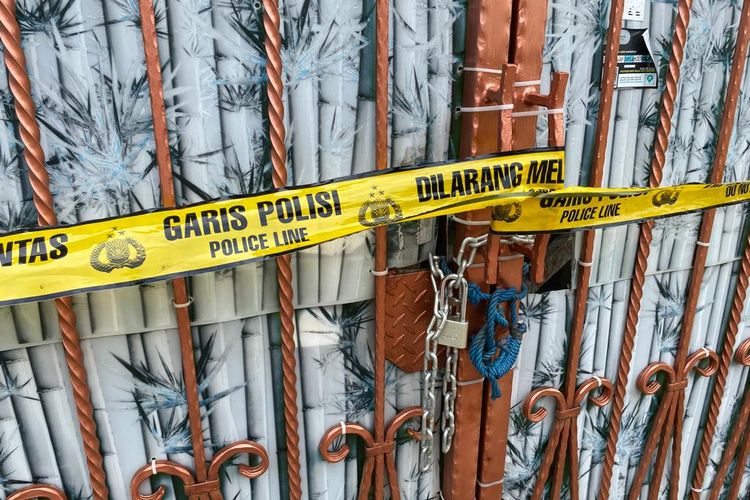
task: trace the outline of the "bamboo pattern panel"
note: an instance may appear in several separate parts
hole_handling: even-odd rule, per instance
[[[651,251],[623,421],[618,439],[611,499],[627,495],[659,399],[643,395],[635,388],[635,378],[649,361],[671,361],[677,345],[700,215],[694,215],[658,220]],[[694,1],[663,185],[706,181],[713,158],[732,56],[741,2]],[[549,70],[571,71],[566,103],[567,161],[566,183],[586,185],[599,95],[600,53],[606,32],[609,1],[557,1],[551,5],[545,54]],[[637,226],[622,226],[597,231],[593,269],[578,374],[580,380],[595,375],[615,379],[638,234]],[[544,353],[532,354],[536,342],[526,339],[517,372],[520,395],[515,392],[508,451],[513,463],[506,473],[506,498],[529,493],[546,441],[549,423],[530,424],[519,411],[526,386],[559,385],[564,365],[566,334],[558,320],[557,342]],[[720,349],[746,228],[744,207],[718,210],[689,352],[705,347]],[[616,92],[604,176],[605,186],[646,186],[662,88],[655,90],[620,90]],[[591,406],[579,416],[579,471],[582,496],[595,499],[607,436],[610,409]],[[681,496],[689,489],[711,383],[703,378],[690,379],[682,447],[683,469],[678,487]],[[625,22],[625,27],[649,27],[650,42],[662,83],[672,36],[674,3],[653,1],[648,5],[646,23]],[[732,365],[708,472],[716,469],[729,425],[745,389],[744,368]],[[743,163],[746,153],[747,81],[743,81],[737,118],[730,147],[725,180],[748,179]],[[544,331],[544,322],[537,319],[540,310],[557,311],[550,305],[552,294],[529,298],[530,329]],[[649,483],[659,478],[648,478],[641,494],[647,495]],[[737,343],[746,338],[741,331]],[[744,478],[741,493],[748,486]]]
[[[120,1],[43,1],[19,2],[19,17],[57,210],[64,224],[157,207],[160,201],[137,2]],[[261,12],[257,1],[156,1],[155,8],[178,202],[189,203],[227,195],[252,193],[270,188]],[[177,333],[167,285],[155,284],[74,297],[112,498],[125,498],[132,473],[154,456],[192,465]],[[235,439],[254,438],[275,458],[267,474],[251,482],[239,477],[235,463],[222,475],[222,489],[227,498],[274,498],[285,495],[285,457],[280,389],[281,372],[274,263],[265,262],[192,277],[194,339],[208,455]],[[369,422],[372,410],[372,236],[366,232],[295,255],[297,310],[302,434],[307,443],[305,497],[348,498],[355,497],[363,457],[356,455],[340,466],[322,462],[315,447],[325,429],[343,419]],[[333,2],[302,0],[282,3],[290,180],[304,184],[374,169],[374,38],[372,1]],[[2,308],[3,357],[8,445],[0,465],[8,479],[2,483],[9,492],[34,480],[62,486],[72,499],[90,495],[60,344],[54,307],[42,303]],[[454,55],[453,23],[460,24],[462,3],[441,0],[394,10],[394,71],[410,81],[398,82],[391,112],[395,164],[448,158],[453,86],[460,54]],[[4,94],[0,204],[0,232],[36,225],[5,77],[0,80]],[[391,265],[408,266],[423,260],[434,245],[434,224],[422,222],[391,230]],[[438,489],[437,475],[418,475],[416,448],[406,443],[397,451],[404,497],[430,498]],[[388,392],[391,411],[419,401],[419,376],[403,376],[390,367]],[[28,432],[31,424],[56,413],[59,417],[46,434]],[[418,108],[410,108],[415,91],[421,100]]]

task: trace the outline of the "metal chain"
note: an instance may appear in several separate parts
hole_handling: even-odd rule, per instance
[[[464,276],[465,270],[471,266],[476,255],[477,250],[487,242],[487,235],[475,237],[464,238],[456,258],[457,268],[455,273],[445,275],[440,268],[440,257],[430,255],[429,260],[432,284],[435,295],[433,317],[426,331],[423,370],[422,403],[423,407],[420,458],[422,471],[427,472],[432,466],[433,458],[434,432],[436,416],[436,400],[435,391],[438,372],[438,340],[450,315],[463,316],[469,284]],[[448,348],[442,387],[443,391],[443,406],[441,418],[442,441],[441,452],[446,453],[450,450],[455,429],[455,403],[457,388],[457,372],[458,348]]]

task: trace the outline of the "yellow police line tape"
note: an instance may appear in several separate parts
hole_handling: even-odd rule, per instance
[[[490,206],[498,196],[522,193],[531,189],[548,190],[563,187],[564,153],[559,149],[543,149],[431,166],[392,169],[386,173],[374,172],[314,185],[216,201],[175,209],[160,210],[68,226],[12,233],[0,236],[0,305],[16,303],[152,281],[234,266],[257,259],[311,246],[355,233],[371,227]]]
[[[750,182],[719,185],[688,185],[659,189],[610,189],[564,188],[564,154],[560,147],[488,156],[467,161],[372,172],[313,185],[203,203],[175,209],[158,210],[68,226],[15,232],[0,236],[0,306],[108,288],[145,283],[224,268],[316,245],[374,227],[493,206],[492,231],[514,234],[557,231],[616,224],[676,214],[750,200]]]

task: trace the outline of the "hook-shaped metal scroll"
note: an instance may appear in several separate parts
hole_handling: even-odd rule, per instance
[[[67,500],[65,493],[57,487],[50,485],[31,485],[18,490],[7,496],[7,500],[29,500],[37,498],[42,498],[52,500]]]
[[[363,469],[361,482],[359,486],[359,500],[364,500],[368,499],[375,463],[375,457],[379,455],[385,455],[386,470],[389,482],[392,486],[391,496],[393,500],[400,499],[395,461],[393,454],[398,430],[411,419],[421,418],[423,411],[421,407],[409,407],[398,413],[391,421],[386,429],[384,442],[376,443],[370,431],[359,424],[341,422],[341,425],[331,427],[324,435],[319,445],[319,451],[323,459],[330,463],[338,463],[344,460],[349,453],[350,447],[343,441],[337,449],[331,449],[337,439],[341,438],[348,434],[356,435],[362,439],[365,445],[366,457]],[[412,439],[418,439],[419,435],[411,434]]]
[[[168,460],[157,460],[153,459],[150,463],[143,466],[136,472],[131,481],[131,497],[135,500],[162,500],[166,494],[166,490],[164,486],[159,486],[156,491],[150,494],[144,494],[139,491],[140,485],[148,481],[148,479],[157,474],[165,474],[180,479],[184,485],[192,485],[195,481],[192,471],[186,467]]]
[[[184,466],[168,460],[158,460],[154,459],[136,472],[131,481],[131,497],[135,500],[162,500],[166,494],[165,486],[159,486],[155,492],[148,494],[144,494],[139,491],[141,485],[154,475],[161,474],[166,474],[181,480],[185,488],[185,492],[190,500],[195,500],[208,498],[212,500],[222,500],[219,478],[221,467],[229,460],[237,455],[246,454],[257,457],[260,462],[254,466],[239,464],[239,473],[250,480],[264,474],[269,466],[269,460],[266,450],[260,445],[250,440],[241,440],[224,447],[215,454],[209,466],[206,481],[197,484],[193,471]]]
[[[233,443],[219,450],[214,456],[208,470],[208,480],[218,480],[221,467],[226,461],[238,455],[245,454],[257,457],[259,461],[258,465],[250,466],[243,464],[239,464],[239,473],[243,476],[249,479],[253,479],[265,473],[269,466],[269,459],[265,448],[252,441],[246,440],[242,440]]]

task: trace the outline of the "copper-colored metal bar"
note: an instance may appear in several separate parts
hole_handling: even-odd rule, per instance
[[[606,498],[610,489],[617,442],[624,406],[626,388],[633,352],[647,264],[652,238],[653,222],[641,223],[633,278],[630,291],[626,322],[615,384],[615,390],[610,420],[606,451],[602,469],[602,475],[597,498]],[[668,70],[666,75],[665,88],[661,96],[661,104],[649,179],[649,186],[654,187],[660,186],[668,146],[672,119],[680,74],[680,66],[683,60],[692,3],[692,0],[680,0],[678,4]]]
[[[516,65],[504,64],[501,69],[502,73],[498,89],[489,91],[487,97],[502,105],[513,105],[514,93],[513,85],[516,79]],[[489,233],[486,249],[485,274],[484,279],[487,284],[495,285],[499,276],[500,266],[500,253],[501,239],[500,235]],[[513,130],[512,108],[508,110],[502,110],[498,115],[498,144],[502,152],[512,150]],[[525,249],[510,248],[514,251],[523,253]]]
[[[550,474],[552,463],[557,451],[561,438],[564,425],[564,421],[560,419],[556,419],[550,436],[542,463],[541,462],[539,473],[537,477],[537,481],[532,492],[531,499],[539,499],[543,497],[544,487]]]
[[[130,488],[131,497],[136,500],[162,500],[166,495],[167,491],[164,486],[159,486],[155,492],[148,494],[139,492],[140,486],[145,483],[153,476],[159,474],[165,474],[178,479],[183,483],[186,496],[191,500],[223,500],[219,476],[222,465],[239,454],[248,454],[259,458],[259,464],[251,467],[243,464],[238,465],[240,474],[250,479],[260,476],[268,469],[269,463],[268,455],[263,447],[252,441],[244,440],[230,444],[218,451],[214,456],[208,470],[208,474],[205,480],[197,482],[193,472],[185,466],[168,460],[155,460],[141,467],[132,478]]]
[[[31,85],[26,69],[25,55],[22,48],[20,29],[15,16],[15,0],[3,0],[0,4],[0,41],[4,48],[3,53],[10,89],[14,99],[14,107],[19,124],[19,133],[24,147],[23,155],[29,170],[29,179],[33,192],[33,201],[38,214],[38,225],[43,226],[57,226],[57,219],[49,186],[49,177],[45,167],[45,157],[40,142],[41,134],[36,118],[36,110],[31,94]],[[101,452],[83,357],[75,314],[70,296],[55,300],[66,363],[71,381],[76,409],[93,496],[97,500],[107,499],[108,493]]]
[[[680,336],[674,362],[674,369],[679,381],[687,376],[688,350],[703,279],[715,214],[715,210],[709,210],[703,213],[692,265],[692,269],[680,332]],[[746,15],[741,26],[737,41],[717,145],[717,153],[714,159],[710,182],[719,183],[723,179],[729,143],[731,139],[741,81],[744,69],[750,34],[750,16]],[[663,470],[667,455],[666,450],[673,438],[673,452],[671,457],[670,478],[670,499],[676,499],[678,491],[675,486],[679,482],[681,459],[680,453],[682,430],[684,419],[684,388],[680,390],[667,404],[670,408],[670,416],[662,428],[654,427],[650,432],[662,435],[657,456],[656,471]],[[652,484],[650,490],[659,491],[658,482],[662,480],[660,474],[654,477],[657,484]],[[646,456],[650,456],[652,450],[646,449]],[[750,9],[745,13],[750,14]]]
[[[67,498],[63,491],[62,491],[56,487],[49,485],[31,485],[18,490],[7,496],[7,500],[29,500],[37,498],[43,498],[51,500],[67,500]]]
[[[167,492],[164,486],[159,486],[155,492],[150,494],[144,494],[139,491],[140,485],[148,482],[151,477],[156,474],[165,474],[181,480],[184,485],[188,486],[195,483],[195,479],[192,472],[185,466],[166,460],[155,460],[148,464],[143,466],[136,472],[131,480],[131,485],[130,489],[131,497],[135,500],[159,500],[163,499]]]
[[[746,296],[750,271],[750,240],[746,241],[739,274],[735,290],[726,334],[721,351],[715,384],[711,394],[711,400],[701,441],[690,493],[691,500],[698,500],[701,487],[703,483],[722,398]],[[726,161],[730,139],[737,108],[737,102],[750,40],[750,2],[744,2],[737,34],[737,38],[726,96],[721,126],[714,163],[714,171],[720,164],[722,169]]]
[[[149,90],[162,201],[163,207],[176,207],[173,179],[163,92],[163,84],[159,56],[154,9],[152,0],[139,0],[139,5]],[[204,482],[207,476],[205,448],[203,438],[200,406],[189,311],[186,305],[190,302],[185,278],[176,278],[172,283],[175,305],[180,306],[175,308],[179,337],[191,440],[194,458],[197,482]]]
[[[650,429],[646,443],[629,495],[630,500],[639,498],[640,490],[650,466],[651,456],[657,450],[657,458],[654,470],[658,472],[664,470],[668,447],[672,438],[676,441],[681,439],[682,414],[684,413],[684,392],[688,384],[688,376],[693,369],[701,376],[712,376],[718,367],[718,356],[713,351],[703,348],[686,357],[684,365],[678,373],[673,367],[661,362],[651,363],[640,374],[637,381],[638,388],[646,394],[653,395],[663,387],[666,393],[658,408],[656,417]],[[649,489],[649,497],[658,494],[662,475],[655,475]],[[668,383],[663,385],[653,379],[659,371],[666,374]],[[671,487],[669,491],[669,499],[677,499],[678,487]],[[671,467],[679,468],[679,457],[672,456]],[[680,444],[673,443],[673,452],[680,452]],[[671,480],[671,485],[676,486],[678,482]],[[700,364],[706,360],[705,366]]]
[[[297,396],[296,353],[291,258],[289,253],[276,258],[279,288],[279,297],[281,332],[281,346],[285,432],[286,439],[289,492],[290,500],[300,500],[302,495],[300,464],[299,430]],[[285,138],[285,130],[283,121],[284,109],[282,98],[283,92],[279,0],[263,0],[263,19],[267,62],[266,69],[268,77],[267,94],[269,103],[268,108],[270,127],[272,177],[274,188],[286,187],[287,180]]]
[[[744,474],[746,470],[744,466],[748,455],[750,452],[750,440],[746,439],[743,442],[741,449],[737,458],[737,463],[730,486],[727,498],[732,499],[740,499],[739,491]]]
[[[493,400],[491,396],[491,385],[485,382],[484,386],[478,457],[476,495],[477,500],[486,500],[502,497],[504,469],[507,443],[507,421],[510,411],[510,395],[504,392],[501,398]],[[520,289],[523,281],[523,255],[517,254],[515,260],[506,260],[500,267],[500,258],[508,259],[513,256],[513,251],[500,243],[500,236],[490,233],[487,246],[484,279],[487,284],[496,284],[499,279],[501,287]],[[496,96],[491,94],[492,101],[501,104],[513,104],[514,97],[513,86],[516,76],[515,65],[503,64],[501,82]],[[512,110],[503,110],[498,115],[498,140],[501,151],[509,151],[512,147]],[[499,334],[506,335],[507,331]]]
[[[556,422],[551,435],[532,496],[540,499],[553,464],[556,464],[551,492],[552,498],[559,498],[567,458],[570,451],[571,463],[577,463],[577,426],[568,421],[569,410],[557,411]],[[563,107],[568,73],[553,73],[549,95],[544,95],[534,92],[526,93],[524,102],[551,109],[558,109]],[[540,283],[544,276],[544,257],[549,240],[549,235],[538,235],[531,250],[532,264],[532,280],[536,283]],[[554,146],[564,146],[564,124],[561,115],[550,115],[549,130],[549,145]],[[571,400],[559,408],[574,408],[575,386],[571,395]],[[580,345],[569,354],[575,362],[577,368]],[[571,480],[571,486],[577,490],[577,477]],[[546,388],[562,397],[562,393],[553,388]],[[580,344],[580,334],[578,340],[573,339],[574,343]],[[571,444],[571,440],[576,440],[575,444]]]
[[[188,307],[190,302],[185,278],[179,278],[172,281],[179,336],[189,422],[194,457],[195,475],[183,466],[167,461],[159,461],[164,472],[181,478],[185,486],[185,492],[191,498],[221,500],[219,472],[224,462],[242,453],[258,456],[260,463],[252,467],[240,463],[239,470],[240,474],[250,479],[257,477],[267,470],[269,463],[267,453],[263,447],[254,442],[246,440],[235,442],[218,451],[207,468],[201,421],[200,401]],[[142,30],[151,108],[153,120],[157,162],[163,207],[175,207],[176,203],[163,92],[163,82],[158,50],[155,16],[152,0],[139,0]],[[131,493],[134,498],[162,498],[166,492],[162,486],[154,494],[144,496],[137,491],[149,472],[153,474],[157,468],[155,463],[144,466],[131,482]]]
[[[613,1],[610,11],[609,27],[604,58],[605,64],[601,86],[600,109],[597,121],[590,182],[590,187],[601,187],[608,141],[617,57],[620,45],[620,37],[624,7],[624,0]],[[585,231],[578,271],[578,286],[576,290],[574,308],[569,345],[571,349],[568,358],[563,386],[563,392],[569,400],[575,392],[582,337],[587,305],[594,247],[595,230]]]
[[[507,421],[510,411],[510,392],[503,392],[500,398],[493,400],[491,396],[491,386],[488,380],[484,385],[482,417],[480,429],[479,458],[477,475],[476,496],[477,500],[497,499],[502,497],[507,441]],[[504,260],[499,268],[497,279],[500,287],[520,289],[523,281],[523,255],[515,254],[516,258],[512,260]],[[504,244],[500,249],[500,255],[504,258],[512,258],[513,254]],[[500,336],[508,333],[502,330]]]
[[[750,387],[746,387],[742,402],[736,420],[735,428],[733,428],[729,434],[730,437],[725,446],[722,457],[713,480],[709,495],[709,500],[718,500],[720,494],[728,471],[731,464],[734,459],[737,448],[741,439],[746,437],[747,428],[750,421]],[[740,364],[746,366],[750,366],[750,339],[747,339],[740,344],[735,353],[735,361]],[[749,440],[744,439],[743,449]],[[743,471],[745,467],[738,467],[739,470]],[[747,452],[739,457],[746,456]],[[727,498],[737,498],[731,496]]]
[[[471,492],[476,492],[479,465],[478,460],[484,389],[481,376],[474,368],[466,350],[460,350],[457,373],[459,384],[456,395],[455,412],[456,422],[452,448],[443,461],[442,489],[445,500],[462,500]],[[508,63],[508,54],[512,9],[512,0],[477,0],[468,3],[466,15],[467,22],[465,66],[498,70]],[[503,117],[491,112],[467,113],[462,116],[461,139],[459,154],[462,158],[498,152],[500,135],[500,123]],[[464,73],[463,105],[467,107],[480,107],[499,103],[502,85],[499,75],[492,72],[473,71]],[[479,236],[488,232],[488,226],[457,224],[455,231],[456,242],[471,236]],[[484,320],[484,312],[480,307],[469,305],[467,316],[471,333],[477,332]],[[483,255],[479,254],[475,260],[476,267],[472,266],[466,272],[467,279],[479,284],[484,284]],[[486,209],[460,214],[461,219],[476,221],[490,221],[490,210]],[[510,397],[512,374],[508,374],[500,380],[500,387],[504,398]],[[507,434],[507,425],[502,420],[497,424],[502,435]]]
[[[592,404],[602,407],[608,404],[612,396],[612,385],[608,380],[598,377],[592,377],[578,386],[571,398],[567,398],[560,390],[550,387],[538,388],[531,392],[524,402],[522,410],[526,418],[535,423],[541,422],[549,414],[544,407],[536,408],[537,402],[546,397],[554,398],[556,402],[555,422],[550,433],[531,498],[537,500],[542,498],[546,484],[554,466],[553,482],[549,494],[555,499],[560,498],[564,476],[566,460],[568,458],[570,471],[577,471],[578,457],[577,419],[584,401],[588,398]],[[572,472],[569,479],[571,498],[577,498],[578,486],[578,473]],[[599,395],[591,395],[592,391],[600,389]]]
[[[385,434],[385,387],[386,383],[385,340],[386,311],[385,307],[386,293],[387,243],[387,228],[383,226],[375,228],[375,254],[374,258],[375,282],[375,325],[374,360],[374,431],[376,443],[384,442]],[[388,49],[389,0],[376,0],[376,41],[376,141],[375,162],[377,170],[385,170],[388,165],[387,153],[388,129],[388,80],[389,76]],[[384,499],[384,462],[382,454],[375,457],[375,500]],[[392,485],[392,490],[398,490],[397,482]]]
[[[533,83],[539,81],[542,70],[542,53],[545,41],[545,35],[547,15],[547,0],[515,0],[514,4],[511,43],[509,48],[510,56],[510,62],[517,65],[517,79],[515,90],[515,103],[514,112],[532,111],[536,105],[526,100],[528,94],[539,92],[540,83]],[[536,141],[536,134],[537,116],[517,117],[513,119],[513,149],[517,150],[533,147]]]
[[[727,443],[719,466],[713,480],[713,485],[710,489],[709,500],[718,500],[723,485],[730,466],[735,458],[735,453],[739,445],[740,441],[745,435],[750,414],[750,390],[746,389],[738,415],[736,428],[732,429],[731,436]],[[745,439],[744,444],[750,440]],[[739,467],[740,471],[745,468]]]
[[[322,458],[329,463],[338,463],[344,460],[351,450],[345,442],[340,445],[338,449],[332,450],[331,447],[346,434],[359,436],[365,443],[365,462],[363,468],[362,478],[359,485],[358,500],[368,500],[376,460],[379,456],[384,458],[389,483],[391,487],[391,499],[400,500],[400,493],[394,454],[396,439],[398,430],[410,420],[420,418],[423,411],[421,407],[413,406],[400,411],[391,421],[384,431],[384,440],[379,442],[374,439],[371,432],[359,424],[351,423],[345,423],[340,426],[334,426],[327,430],[320,442],[318,447]],[[412,439],[420,439],[419,433],[411,435]]]

